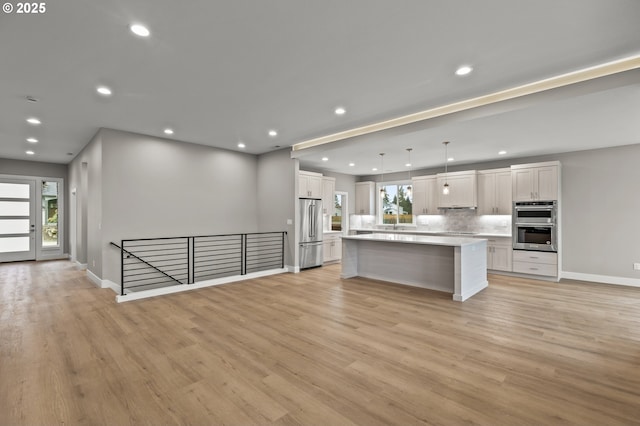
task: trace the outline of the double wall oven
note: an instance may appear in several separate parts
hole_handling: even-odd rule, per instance
[[[512,223],[513,229],[513,248],[517,250],[527,250],[557,252],[557,201],[531,201],[529,202],[514,202]]]

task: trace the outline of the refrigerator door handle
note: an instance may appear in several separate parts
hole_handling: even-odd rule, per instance
[[[309,207],[309,221],[310,227],[308,235],[309,233],[309,238],[313,238],[314,226],[314,225],[313,204],[310,204]]]

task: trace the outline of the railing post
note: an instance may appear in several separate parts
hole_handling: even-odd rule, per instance
[[[246,275],[246,266],[247,246],[247,234],[241,234],[241,275]]]
[[[121,262],[121,296],[125,296],[124,287],[124,240],[121,240],[120,250],[121,254],[120,258]]]
[[[191,237],[187,239],[187,245],[188,267],[188,272],[187,283],[192,284],[195,280],[195,237]]]
[[[284,256],[285,238],[286,232],[282,232],[282,237],[281,254],[281,258],[282,260],[281,265],[281,269],[284,269]]]

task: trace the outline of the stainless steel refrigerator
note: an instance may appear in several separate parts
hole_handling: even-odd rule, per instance
[[[300,221],[299,234],[300,238],[299,245],[299,252],[300,268],[304,269],[323,265],[323,240],[322,201],[318,199],[299,199],[300,217]]]

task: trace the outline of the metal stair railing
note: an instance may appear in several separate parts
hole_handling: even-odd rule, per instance
[[[211,279],[240,275],[267,270],[284,268],[284,255],[286,231],[280,232],[225,234],[201,236],[151,238],[121,240],[121,244],[109,243],[121,251],[121,296],[131,291],[137,291],[173,285],[183,285]]]

